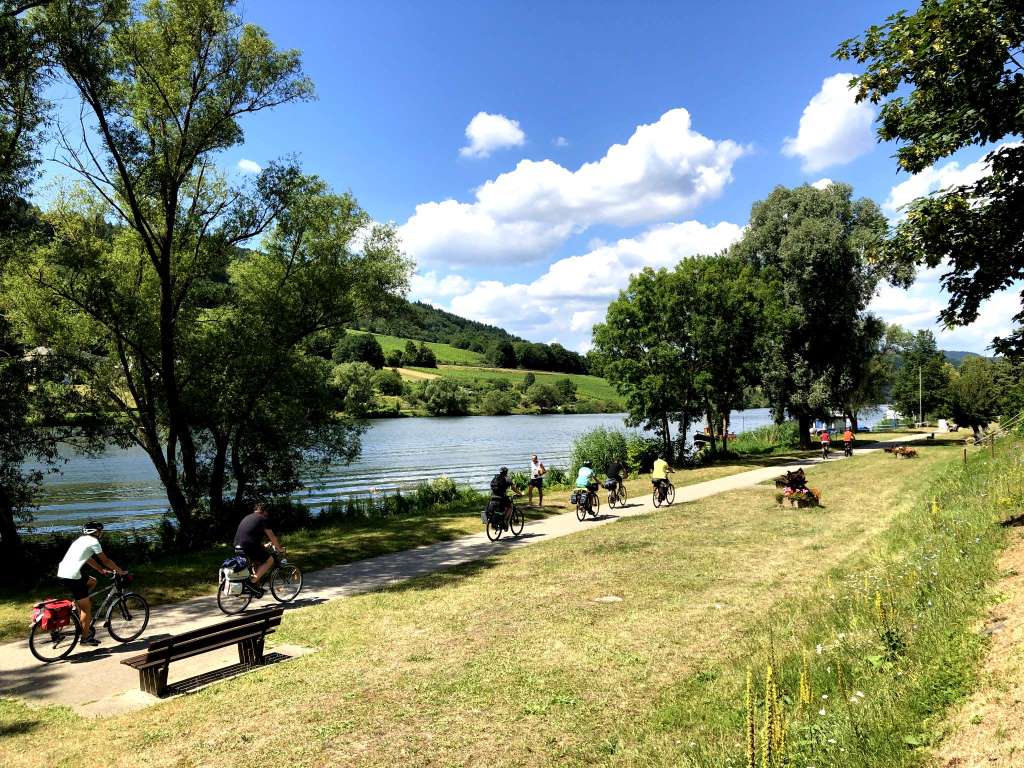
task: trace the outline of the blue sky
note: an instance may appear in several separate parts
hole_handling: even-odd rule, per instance
[[[224,166],[237,173],[291,152],[338,190],[351,190],[374,218],[399,225],[407,252],[418,262],[411,295],[469,317],[497,324],[530,339],[586,349],[591,327],[636,268],[672,265],[681,258],[720,249],[739,236],[752,204],[775,187],[829,179],[853,184],[855,194],[894,204],[984,171],[977,148],[912,180],[896,171],[891,147],[874,145],[871,106],[854,106],[844,85],[853,65],[830,58],[835,46],[906,4],[886,2],[832,3],[554,2],[456,3],[247,0],[240,8],[246,20],[264,27],[278,46],[299,48],[317,90],[317,101],[285,106],[245,121],[246,143],[224,154]],[[888,320],[914,328],[933,327],[944,347],[982,351],[993,335],[1006,331],[1018,301],[1014,294],[994,298],[974,327],[946,331],[933,322],[943,303],[935,273],[927,273],[908,293],[883,286],[873,308]]]

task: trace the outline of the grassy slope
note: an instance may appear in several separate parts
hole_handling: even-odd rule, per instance
[[[568,378],[576,384],[578,393],[581,398],[596,399],[615,402],[620,401],[620,397],[614,389],[605,379],[590,375],[570,374],[532,371],[538,382],[553,383],[560,379]],[[447,378],[462,382],[505,380],[516,386],[522,382],[528,371],[516,369],[504,369],[458,366],[442,366],[436,372]],[[432,369],[414,369],[412,370],[432,371]]]
[[[230,751],[244,751],[249,761],[302,765],[740,765],[742,760],[743,670],[753,657],[760,663],[768,638],[786,663],[803,642],[823,642],[825,657],[812,662],[816,701],[845,641],[859,654],[877,653],[870,628],[849,621],[870,615],[870,592],[902,587],[886,583],[888,560],[914,555],[921,522],[922,501],[956,466],[957,448],[932,444],[913,462],[878,454],[813,468],[809,480],[825,490],[825,511],[776,509],[770,487],[741,490],[599,528],[378,592],[287,614],[279,639],[316,647],[318,653],[258,671],[137,713],[105,720],[82,720],[59,709],[37,710],[0,700],[0,721],[13,724],[2,748],[9,765],[82,765],[105,756],[109,765],[190,765],[217,762]],[[848,713],[833,690],[824,715],[792,715],[798,729],[806,718],[824,739],[834,733],[840,740],[812,761],[821,766],[903,765],[916,755],[901,738],[906,722],[892,734],[892,711],[882,711],[886,740],[872,747],[892,753],[875,762],[862,741],[873,734],[866,719],[855,744],[849,742]],[[861,654],[847,684],[866,693],[864,716],[910,682],[891,671],[871,678]],[[257,702],[255,711],[275,713],[270,721],[234,717],[239,702]],[[935,660],[951,669],[947,687],[958,690],[961,658],[955,654]],[[935,603],[979,590],[957,581],[950,596],[937,584]],[[913,605],[899,604],[907,639],[912,637]],[[930,568],[955,570],[951,559],[932,560],[930,544],[923,560]],[[959,518],[932,519],[938,537]],[[937,634],[948,638],[955,627],[943,620]],[[937,703],[920,696],[920,717]],[[593,599],[612,593],[623,601],[599,604]],[[793,692],[792,668],[785,669],[784,689]],[[980,536],[959,542],[965,553]]]
[[[429,342],[421,342],[414,339],[415,344],[425,343],[434,353],[438,363],[461,365],[484,365],[485,361],[484,356],[474,351],[460,349],[445,343]],[[408,339],[381,334],[373,334],[381,346],[385,355],[394,350],[404,351]],[[348,329],[346,333],[357,334],[366,332],[353,329]]]

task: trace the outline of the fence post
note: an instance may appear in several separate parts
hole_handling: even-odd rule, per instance
[[[967,449],[965,446],[963,449],[963,461],[966,466],[967,463]]]

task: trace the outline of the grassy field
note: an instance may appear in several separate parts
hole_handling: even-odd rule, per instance
[[[430,342],[421,342],[414,339],[415,344],[425,343],[434,353],[439,364],[467,365],[485,365],[484,355],[470,350],[464,350],[444,343]],[[404,351],[408,339],[382,334],[374,334],[385,355],[394,350]],[[348,328],[345,333],[357,334],[366,332]]]
[[[769,487],[745,489],[598,528],[381,591],[288,613],[278,638],[317,649],[317,653],[257,671],[125,717],[87,721],[59,708],[31,709],[11,700],[0,700],[5,766],[156,765],[220,765],[226,754],[246,754],[246,762],[312,766],[744,766],[744,685],[751,664],[756,691],[763,691],[766,665],[773,662],[793,765],[837,768],[920,765],[945,708],[970,688],[981,644],[969,630],[987,598],[986,586],[1002,536],[993,520],[995,499],[1022,497],[1016,457],[978,454],[962,469],[957,447],[932,443],[913,461],[875,454],[815,467],[807,475],[824,491],[822,510],[779,509]],[[807,673],[809,702],[801,706],[797,683],[802,663]],[[756,728],[764,721],[761,693],[754,695]],[[1000,486],[1015,466],[1014,490]],[[617,602],[596,602],[607,594],[622,598]]]
[[[620,402],[620,397],[611,385],[603,378],[587,375],[533,371],[536,381],[551,384],[560,379],[568,378],[576,384],[578,395],[582,399],[602,400],[612,402]],[[420,371],[440,373],[443,377],[463,382],[504,380],[515,386],[521,384],[528,371],[516,369],[505,369],[459,366],[441,366],[436,372],[431,369],[412,369]]]

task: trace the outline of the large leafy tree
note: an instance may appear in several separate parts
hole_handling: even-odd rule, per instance
[[[252,184],[236,186],[216,169],[217,153],[242,141],[241,117],[312,95],[295,51],[278,51],[259,28],[241,23],[227,1],[152,0],[140,5],[111,0],[87,3],[53,0],[38,15],[55,64],[78,91],[87,119],[75,140],[62,131],[63,163],[78,173],[83,186],[66,191],[47,215],[52,241],[26,255],[16,277],[8,275],[8,297],[24,335],[74,360],[85,390],[111,415],[121,436],[145,449],[161,478],[184,541],[190,544],[216,532],[231,516],[222,495],[233,484],[236,500],[294,488],[305,461],[350,458],[358,447],[358,427],[332,414],[329,362],[310,351],[324,332],[371,313],[385,297],[404,288],[408,270],[392,230],[375,226],[349,195],[336,196],[289,164],[271,164]]]
[[[788,412],[799,420],[801,444],[809,448],[808,431],[812,417],[823,417],[842,406],[844,378],[853,357],[860,353],[858,338],[863,333],[864,311],[879,280],[870,263],[882,246],[888,224],[875,203],[867,199],[854,200],[849,185],[833,184],[822,190],[805,185],[794,189],[778,187],[764,200],[754,204],[749,226],[732,251],[749,264],[764,282],[767,297],[761,386],[779,420]]]
[[[884,258],[896,281],[910,283],[915,265],[937,266],[949,261],[942,281],[950,300],[940,317],[948,325],[966,325],[976,320],[982,301],[1024,277],[1024,153],[1018,138],[1024,131],[1024,5],[1018,0],[924,0],[914,13],[900,12],[841,45],[835,55],[864,64],[864,73],[854,79],[858,99],[882,104],[877,134],[881,140],[901,143],[895,155],[900,168],[914,174],[967,146],[988,146],[1010,138],[990,151],[986,158],[991,172],[972,184],[955,186],[912,203],[885,250]],[[1006,338],[993,340],[997,351],[1008,354],[1024,354],[1024,337],[1019,330]],[[1024,322],[1024,309],[1013,318]]]
[[[625,399],[629,424],[653,430],[661,439],[666,457],[672,457],[671,422],[679,423],[679,432],[685,434],[694,417],[702,411],[704,403],[699,394],[695,379],[697,373],[692,345],[678,333],[678,312],[692,312],[695,308],[680,305],[675,294],[676,282],[668,271],[647,268],[631,277],[628,285],[609,306],[604,323],[596,325],[593,332],[595,354],[600,361],[606,377]]]
[[[854,432],[858,431],[859,413],[864,409],[884,402],[893,375],[890,360],[885,342],[886,325],[879,317],[870,314],[859,319],[845,367],[840,372],[837,385],[838,400],[844,416],[848,419]]]
[[[951,415],[958,425],[970,427],[976,435],[999,416],[1000,406],[1000,378],[997,364],[983,357],[972,357],[964,360],[958,372],[952,379],[949,386],[949,402]]]
[[[937,414],[948,407],[949,397],[950,368],[943,353],[938,350],[934,335],[931,331],[924,330],[916,332],[911,343],[903,349],[900,366],[895,375],[892,391],[892,400],[898,410],[904,417],[916,419],[919,413],[923,417]]]

